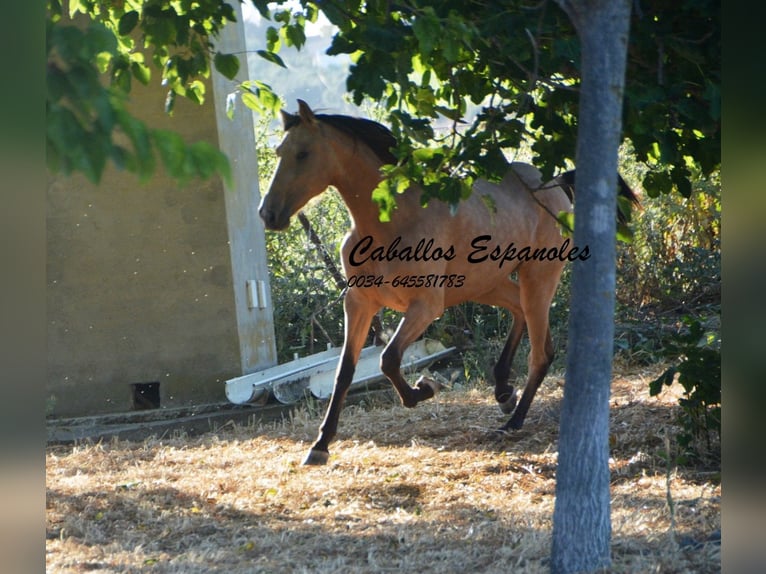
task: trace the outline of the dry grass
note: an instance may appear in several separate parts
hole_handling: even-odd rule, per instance
[[[522,431],[499,442],[487,434],[505,421],[487,389],[452,390],[410,411],[390,400],[347,408],[341,420],[340,437],[325,468],[305,468],[298,465],[315,434],[320,415],[315,408],[303,408],[282,424],[246,427],[231,425],[200,437],[149,438],[142,443],[120,441],[47,450],[47,568],[49,572],[455,572],[546,572],[554,502],[558,412],[562,395],[561,378],[548,377]],[[665,429],[672,427],[674,397],[649,398],[648,382],[655,373],[632,372],[614,381],[612,400],[612,507],[614,572],[720,572],[720,545],[696,544],[720,529],[720,477],[715,473],[668,468],[663,457]],[[668,506],[668,483],[673,504]]]

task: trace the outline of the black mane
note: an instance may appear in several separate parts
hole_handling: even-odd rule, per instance
[[[398,160],[391,150],[396,146],[396,141],[390,130],[381,124],[371,120],[344,115],[324,114],[315,114],[316,119],[331,126],[364,143],[386,164],[397,164]]]

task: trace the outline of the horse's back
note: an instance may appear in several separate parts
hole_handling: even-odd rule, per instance
[[[571,210],[572,206],[564,190],[554,181],[543,183],[542,173],[533,165],[521,162],[513,162],[500,182],[492,183],[479,179],[475,184],[474,189],[480,197],[488,194],[492,195],[499,210],[512,212],[520,216],[535,219],[535,214],[542,207],[555,213]]]
[[[511,162],[509,171],[501,181],[506,185],[516,184],[520,183],[531,190],[536,190],[542,186],[542,173],[533,165],[521,162]]]

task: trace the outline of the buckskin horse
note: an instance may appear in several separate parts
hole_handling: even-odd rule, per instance
[[[268,191],[258,209],[266,228],[278,231],[287,227],[293,214],[331,185],[339,191],[351,216],[351,227],[342,244],[342,264],[349,286],[344,299],[344,342],[326,415],[304,464],[318,465],[327,463],[330,443],[336,435],[340,413],[374,315],[384,306],[405,314],[381,355],[380,368],[392,383],[405,407],[412,407],[438,393],[439,383],[423,376],[411,387],[399,371],[403,353],[446,308],[468,301],[506,308],[513,316],[513,324],[494,370],[495,397],[503,413],[513,414],[500,431],[521,428],[536,392],[555,356],[549,325],[549,310],[566,260],[587,259],[587,246],[570,248],[560,231],[555,214],[572,211],[573,171],[543,185],[540,171],[528,164],[512,163],[506,176],[497,184],[477,179],[471,197],[461,202],[454,215],[446,203],[436,200],[423,209],[418,188],[414,186],[396,197],[396,208],[389,222],[380,222],[378,206],[370,196],[382,178],[380,166],[397,162],[391,151],[396,142],[388,128],[370,120],[341,115],[316,114],[300,99],[297,115],[281,111],[285,136],[276,151],[280,161]],[[526,326],[530,343],[527,384],[519,401],[509,380],[512,361]],[[635,196],[621,179],[620,194],[635,202]]]

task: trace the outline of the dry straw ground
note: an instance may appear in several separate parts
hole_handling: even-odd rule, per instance
[[[321,409],[311,404],[277,425],[226,426],[199,437],[172,436],[47,449],[47,572],[319,572],[435,572],[442,573],[545,572],[550,548],[552,511],[554,504],[558,414],[562,395],[561,377],[548,377],[522,431],[499,441],[488,436],[504,420],[487,389],[455,389],[442,393],[437,401],[406,411],[391,398],[348,408],[342,416],[340,434],[325,468],[302,468],[299,463],[315,433]],[[631,372],[614,379],[611,409],[613,572],[720,572],[720,545],[712,539],[720,532],[720,475],[714,471],[669,467],[663,457],[665,432],[672,427],[676,397],[649,398],[648,381],[660,371]]]

